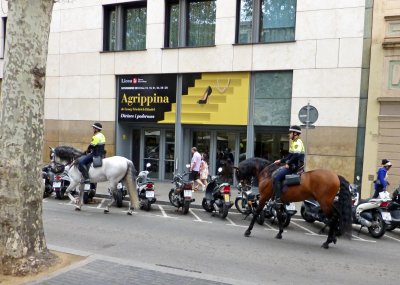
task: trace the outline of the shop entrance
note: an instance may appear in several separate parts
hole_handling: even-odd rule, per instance
[[[192,146],[195,146],[201,154],[205,155],[205,158],[208,163],[210,176],[217,174],[219,166],[223,168],[223,180],[231,184],[234,182],[233,171],[233,166],[238,164],[238,163],[246,158],[246,131],[225,131],[213,130],[209,131],[197,130],[193,130],[191,133],[192,141]]]

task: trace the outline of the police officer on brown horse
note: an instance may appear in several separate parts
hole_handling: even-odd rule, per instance
[[[93,130],[93,134],[91,142],[88,147],[86,152],[87,154],[80,159],[78,168],[81,172],[85,183],[90,183],[89,175],[89,171],[90,165],[93,161],[93,157],[98,156],[104,157],[105,150],[104,149],[106,140],[104,135],[101,133],[102,125],[97,122],[92,125]]]
[[[304,164],[305,154],[305,150],[304,145],[301,139],[299,138],[301,133],[301,127],[294,125],[289,128],[289,135],[290,143],[289,152],[287,156],[281,159],[274,161],[275,165],[276,164],[284,163],[285,165],[279,169],[277,174],[273,177],[273,182],[275,197],[275,201],[277,205],[282,204],[281,199],[282,186],[282,182],[285,178],[286,175],[296,173]]]

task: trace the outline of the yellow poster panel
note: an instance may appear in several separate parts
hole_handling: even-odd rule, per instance
[[[197,79],[194,86],[188,88],[188,94],[182,96],[181,119],[182,124],[226,125],[247,125],[248,119],[248,104],[249,96],[250,72],[227,72],[225,73],[203,73],[201,79]],[[170,112],[165,112],[165,119],[158,123],[175,123],[176,111],[176,104],[174,103]]]

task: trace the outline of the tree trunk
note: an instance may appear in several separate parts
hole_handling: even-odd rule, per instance
[[[0,273],[6,274],[19,275],[40,271],[42,266],[50,262],[54,256],[48,251],[44,235],[42,219],[42,200],[43,190],[41,174],[41,160],[43,146],[44,98],[45,74],[50,26],[53,4],[53,0],[8,0],[8,13],[4,65],[3,86],[0,108]]]

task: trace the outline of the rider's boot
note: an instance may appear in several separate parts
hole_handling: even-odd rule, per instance
[[[83,166],[82,166],[81,170],[80,168],[83,178],[83,183],[90,183],[89,175],[87,166],[85,165]]]
[[[281,206],[282,204],[281,198],[281,194],[282,190],[281,191],[282,182],[280,181],[276,181],[274,184],[275,201],[275,205],[277,206]]]

